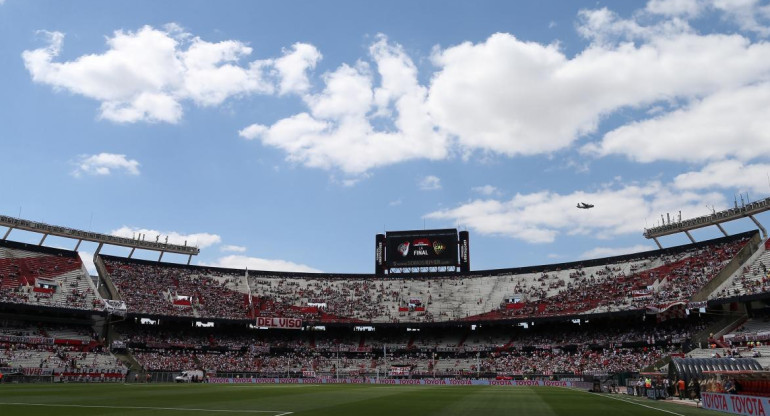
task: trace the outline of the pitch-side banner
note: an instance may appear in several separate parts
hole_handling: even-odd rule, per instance
[[[210,383],[221,384],[384,384],[407,385],[472,385],[505,386],[548,387],[571,387],[588,389],[592,387],[591,383],[587,382],[557,381],[529,380],[507,380],[485,379],[460,379],[448,378],[426,379],[392,379],[360,378],[344,378],[340,379],[328,378],[223,378],[216,377],[208,379]]]
[[[766,416],[768,411],[770,411],[770,401],[768,397],[762,397],[739,395],[731,395],[719,393],[712,393],[702,392],[701,397],[702,408],[740,415],[755,416]]]
[[[302,329],[302,320],[298,318],[288,318],[266,317],[256,317],[256,326],[261,327],[273,328],[290,329]]]

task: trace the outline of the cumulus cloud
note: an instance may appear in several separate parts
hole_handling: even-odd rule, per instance
[[[586,259],[594,259],[617,256],[627,254],[637,253],[654,250],[657,248],[650,245],[644,245],[640,244],[629,247],[596,247],[581,254],[579,258]]]
[[[285,150],[289,161],[311,167],[326,169],[337,168],[350,175],[360,175],[373,168],[413,159],[444,159],[448,154],[447,137],[436,130],[426,107],[427,88],[419,84],[415,65],[400,45],[390,43],[386,37],[380,35],[368,50],[374,68],[362,60],[353,65],[344,64],[322,76],[325,88],[317,94],[305,94],[303,98],[308,111],[296,114],[278,121],[269,126],[254,124],[243,129],[238,133],[246,139],[258,139],[265,145]]]
[[[104,176],[112,174],[115,171],[123,171],[128,174],[133,175],[140,175],[139,167],[140,165],[137,160],[129,159],[123,154],[100,153],[95,155],[82,155],[76,163],[76,169],[72,172],[73,176],[78,177],[85,175],[99,175]]]
[[[745,164],[736,160],[725,160],[706,165],[700,171],[690,172],[678,175],[674,180],[674,186],[679,189],[686,190],[719,189],[734,189],[742,192],[747,191],[766,194],[770,189],[770,164],[765,163],[751,164]]]
[[[41,32],[47,39],[47,47],[23,51],[22,57],[33,81],[100,101],[100,117],[119,123],[148,122],[177,123],[183,116],[183,102],[190,101],[200,106],[218,106],[229,98],[252,94],[272,94],[275,90],[274,82],[279,82],[281,92],[302,91],[304,71],[313,67],[320,56],[312,45],[298,43],[276,60],[267,59],[241,63],[252,53],[252,48],[243,42],[235,40],[209,42],[185,32],[178,25],[170,24],[161,29],[145,26],[135,32],[119,30],[107,39],[107,50],[103,53],[86,54],[70,61],[56,62],[63,46],[64,34],[60,32]],[[269,75],[275,67],[275,77]]]
[[[279,90],[281,94],[296,93],[305,93],[310,87],[310,83],[307,75],[307,71],[313,69],[322,57],[321,53],[312,45],[300,43],[295,43],[290,50],[284,52],[284,56],[275,60],[274,66],[277,73],[279,73],[281,78]]]
[[[599,157],[621,154],[638,161],[668,160],[715,161],[720,153],[746,162],[755,148],[765,157],[770,136],[763,110],[770,100],[770,43],[760,39],[767,31],[770,7],[755,0],[653,0],[626,18],[606,8],[579,11],[576,31],[588,41],[586,48],[568,56],[558,42],[547,44],[522,40],[508,33],[496,33],[481,41],[434,48],[431,57],[435,72],[422,74],[401,45],[379,34],[363,59],[341,64],[317,77],[309,77],[323,56],[313,44],[296,43],[284,49],[282,56],[253,60],[251,46],[240,40],[208,42],[172,24],[160,29],[146,26],[134,32],[118,30],[107,41],[107,51],[83,55],[70,61],[58,61],[65,35],[58,32],[42,32],[47,38],[47,46],[22,52],[24,62],[34,81],[97,100],[102,118],[118,122],[177,122],[182,118],[186,101],[199,106],[220,106],[225,100],[251,94],[299,95],[304,107],[288,117],[246,126],[238,132],[242,137],[284,151],[289,162],[312,168],[339,171],[355,179],[376,168],[412,160],[442,160],[450,157],[497,154],[511,157],[553,153],[573,146],[580,138],[594,141],[582,147],[584,153]],[[595,139],[604,119],[629,109],[649,118],[621,126]],[[726,33],[702,33],[690,24],[706,18],[722,19],[732,25]]]
[[[140,236],[144,234],[144,240],[152,242],[157,241],[165,244],[167,236],[169,244],[194,246],[202,249],[220,243],[221,239],[220,235],[205,233],[182,234],[174,231],[160,231],[149,229],[134,227],[124,226],[109,233],[112,235],[127,238],[132,238],[141,239]]]
[[[742,87],[751,90],[757,82],[770,77],[770,44],[752,42],[739,35],[697,35],[684,28],[669,28],[665,35],[646,27],[636,28],[636,21],[622,26],[610,18],[602,17],[585,32],[622,32],[633,38],[642,38],[638,45],[628,42],[612,44],[595,43],[571,59],[565,56],[556,44],[548,45],[522,41],[509,34],[498,33],[479,44],[466,43],[438,52],[433,59],[442,69],[432,79],[429,100],[430,110],[438,125],[458,138],[459,144],[467,150],[483,150],[509,155],[528,155],[551,152],[569,146],[579,137],[596,132],[601,118],[627,107],[645,108],[661,101],[676,107],[678,101],[709,100],[710,96],[749,95],[759,104],[764,101],[764,91],[742,91]],[[736,118],[748,110],[750,117],[761,109],[751,102],[731,108],[722,118]],[[754,134],[745,139],[756,145],[770,140],[766,129],[764,134]],[[674,131],[686,131],[697,126],[690,120],[682,120]],[[655,144],[668,143],[665,138]]]
[[[424,190],[440,190],[442,187],[440,179],[436,176],[432,175],[429,175],[420,180],[418,184],[419,189]]]
[[[475,153],[520,156],[552,153],[572,146],[576,140],[596,133],[603,119],[625,109],[639,110],[652,118],[617,128],[583,150],[598,157],[621,153],[642,161],[667,159],[710,160],[727,151],[743,159],[756,148],[763,152],[770,139],[762,109],[767,108],[768,91],[765,85],[770,77],[770,45],[739,33],[699,33],[689,22],[710,12],[735,22],[736,11],[729,12],[721,1],[677,0],[654,0],[627,19],[606,8],[579,11],[577,32],[590,42],[586,48],[568,57],[557,42],[546,44],[521,40],[508,33],[497,33],[482,41],[434,48],[431,59],[436,68],[426,86],[419,84],[416,67],[401,46],[380,35],[369,49],[369,59],[343,65],[323,75],[324,91],[302,96],[307,110],[267,125],[255,124],[240,130],[242,136],[285,151],[289,160],[312,168],[338,169],[354,176],[378,167],[415,159],[442,160],[460,154],[466,157]],[[764,16],[764,9],[754,1],[746,0],[738,9],[752,10],[745,15]],[[319,55],[310,54],[298,68],[311,67]],[[726,126],[739,126],[738,130],[725,137]],[[694,147],[692,142],[706,130],[708,134]],[[298,91],[307,91],[302,77]],[[733,142],[724,138],[741,136]],[[684,153],[679,148],[696,149]]]
[[[317,269],[301,264],[294,263],[289,261],[272,259],[266,259],[237,255],[229,255],[218,259],[211,263],[201,263],[201,265],[206,266],[228,268],[243,269],[247,268],[251,270],[270,271],[302,272],[313,273],[320,273],[321,271]]]
[[[767,110],[770,106],[770,81],[759,84],[717,92],[684,108],[649,119],[627,124],[606,133],[600,143],[587,144],[581,149],[584,153],[602,156],[613,154],[621,154],[635,161],[646,162],[661,160],[696,162],[720,160],[726,157],[733,157],[743,160],[770,156],[770,119],[767,115]]]
[[[425,217],[467,227],[482,235],[510,237],[531,243],[550,243],[561,235],[590,235],[603,238],[632,233],[641,233],[649,220],[653,222],[660,213],[683,211],[683,215],[701,216],[707,204],[725,205],[724,195],[715,192],[703,193],[674,189],[659,182],[651,182],[646,184],[610,187],[592,192],[578,191],[566,194],[545,191],[528,194],[517,194],[509,200],[487,199],[472,200],[453,208],[444,209],[429,213]],[[586,201],[596,205],[593,209],[587,210],[576,209],[576,203]]]

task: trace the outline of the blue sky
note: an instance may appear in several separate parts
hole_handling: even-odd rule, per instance
[[[657,0],[646,2],[292,1],[139,1],[133,2],[0,0],[0,175],[5,185],[0,214],[130,237],[139,233],[197,245],[203,250],[194,263],[256,269],[372,273],[374,234],[389,230],[456,227],[471,231],[471,269],[503,268],[579,260],[655,248],[641,233],[667,213],[688,218],[731,206],[738,194],[753,201],[770,195],[770,6],[763,1]],[[728,233],[754,228],[748,220],[727,224]],[[717,229],[695,231],[696,240],[717,237]],[[687,242],[680,235],[660,240],[666,247]],[[14,231],[11,240],[38,241],[36,236]],[[72,249],[75,243],[51,238],[50,244]],[[593,210],[576,210],[579,201],[597,204]],[[84,245],[81,253],[87,258],[96,247]],[[104,251],[122,256],[128,252],[115,248]],[[770,227],[770,215],[758,217]]]

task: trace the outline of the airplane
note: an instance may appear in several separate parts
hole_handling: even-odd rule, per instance
[[[582,209],[589,209],[594,207],[594,205],[581,202],[577,204],[577,208]]]

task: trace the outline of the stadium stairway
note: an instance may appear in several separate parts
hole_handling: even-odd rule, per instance
[[[458,348],[463,346],[467,339],[470,333],[471,332],[466,330],[462,337],[458,343],[457,346]]]
[[[105,265],[101,256],[95,256],[94,263],[97,273],[103,284],[99,285],[99,293],[103,299],[122,300],[110,277],[110,274],[106,265]]]
[[[134,357],[127,353],[113,353],[114,356],[119,360],[128,368],[130,372],[136,373],[144,371],[142,367],[139,363]]]
[[[727,315],[708,326],[693,336],[692,340],[694,344],[701,347],[708,346],[709,340],[712,334],[717,338],[718,338],[740,326],[742,324],[749,318],[748,317],[744,309]]]

